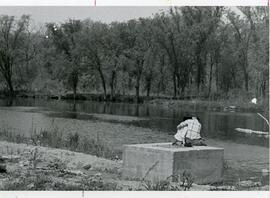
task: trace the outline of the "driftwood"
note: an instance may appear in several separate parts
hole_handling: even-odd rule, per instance
[[[269,132],[255,131],[250,129],[236,128],[235,129],[236,131],[244,133],[251,134],[264,135],[269,136]]]

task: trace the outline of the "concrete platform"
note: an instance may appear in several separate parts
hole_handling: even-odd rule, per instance
[[[170,179],[174,181],[182,175],[184,171],[190,173],[194,179],[194,183],[201,184],[208,184],[222,181],[223,169],[223,163],[224,149],[215,147],[205,146],[183,147],[172,146],[171,143],[154,143],[150,144],[142,144],[126,145],[124,146],[123,161],[123,169],[122,176],[127,179],[142,179],[154,181]]]

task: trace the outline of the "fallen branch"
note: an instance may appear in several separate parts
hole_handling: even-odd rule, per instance
[[[236,128],[235,129],[236,131],[244,133],[252,134],[265,135],[269,136],[269,132],[255,131],[250,129]]]

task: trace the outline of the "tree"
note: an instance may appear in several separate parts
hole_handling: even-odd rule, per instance
[[[81,47],[81,51],[84,57],[86,57],[86,61],[90,68],[94,68],[98,73],[100,77],[103,89],[104,99],[108,98],[107,97],[107,91],[106,80],[103,67],[104,67],[103,61],[105,57],[104,54],[103,49],[105,40],[104,39],[106,34],[108,34],[108,26],[105,24],[98,22],[93,22],[89,20],[85,20],[84,23],[83,35],[80,41]]]
[[[177,62],[179,61],[178,57],[178,53],[176,45],[178,43],[176,40],[177,37],[174,29],[173,26],[172,22],[169,17],[165,16],[165,12],[160,15],[156,15],[153,22],[154,23],[153,30],[155,38],[155,41],[159,43],[160,47],[167,53],[171,67],[173,83],[174,90],[173,94],[175,98],[177,94],[177,80],[179,63]]]
[[[196,69],[196,78],[197,90],[199,93],[201,83],[204,83],[205,68],[206,60],[207,49],[205,47],[208,40],[215,32],[219,24],[222,13],[222,7],[184,7],[182,10],[183,14],[184,22],[187,27],[189,31],[189,35],[193,38],[194,45]]]
[[[246,26],[248,25],[238,16],[233,12],[231,12],[229,11],[227,15],[227,16],[231,23],[235,31],[236,45],[237,43],[238,53],[238,57],[239,63],[241,66],[244,76],[244,82],[245,90],[248,91],[249,89],[249,83],[248,64],[248,52],[250,43],[250,39],[252,34],[252,29]]]
[[[18,60],[14,68],[14,82],[15,88],[22,90],[31,91],[35,83],[34,82],[37,77],[42,66],[43,65],[38,63],[40,63],[40,55],[43,48],[42,41],[42,36],[43,36],[39,30],[27,28],[23,42],[19,57],[18,55]]]
[[[267,87],[269,83],[269,22],[268,7],[246,7],[244,8],[240,8],[247,18],[247,22],[249,22],[252,33],[252,37],[250,45],[250,49],[248,54],[248,58],[250,78],[251,85],[255,93],[254,93],[257,97],[261,96],[266,97]]]
[[[25,36],[27,32],[29,21],[30,20],[29,16],[23,15],[20,19],[16,20],[15,17],[11,16],[5,16],[5,15],[0,17],[0,44],[1,42],[0,49],[0,72],[4,78],[9,90],[10,95],[14,95],[14,81],[13,83],[14,75],[14,68],[13,68],[16,63],[17,65],[19,60],[20,62],[20,57],[22,56],[23,50],[22,50],[25,38]]]
[[[105,36],[103,44],[103,52],[105,56],[104,58],[109,66],[108,69],[109,76],[110,94],[110,100],[114,100],[115,91],[117,83],[118,74],[120,71],[123,64],[123,53],[124,47],[121,38],[124,25],[125,24],[121,23],[114,22],[110,24],[109,29],[109,30]]]
[[[65,88],[72,89],[74,100],[78,91],[95,91],[102,94],[104,99],[115,100],[117,94],[127,95],[135,93],[135,99],[139,102],[143,93],[147,96],[165,94],[175,98],[198,97],[222,98],[226,97],[251,96],[267,96],[269,83],[269,26],[268,9],[264,7],[238,7],[238,13],[223,7],[192,7],[173,7],[167,11],[158,13],[152,17],[135,19],[124,22],[114,22],[110,24],[88,20],[71,20],[58,24],[46,24],[46,31],[29,30],[29,17],[25,16],[17,20],[13,17],[0,16],[0,63],[1,87],[7,87],[10,93],[20,89],[29,90],[38,87],[40,91],[50,91],[61,92]]]
[[[136,99],[137,103],[139,103],[140,99],[141,80],[144,68],[146,58],[146,54],[151,50],[151,43],[149,40],[149,36],[146,31],[145,27],[146,25],[146,21],[142,19],[139,19],[139,21],[132,20],[128,21],[125,27],[125,32],[122,38],[125,48],[123,52],[126,57],[130,60],[130,64],[132,65],[132,70],[131,68],[132,75],[135,79],[135,87]]]
[[[48,39],[52,39],[52,43],[55,47],[57,52],[61,54],[63,54],[66,59],[68,64],[64,65],[65,64],[61,65],[65,67],[64,72],[65,80],[67,85],[72,88],[73,92],[73,97],[75,101],[77,91],[77,87],[79,82],[79,77],[81,69],[81,58],[82,60],[81,54],[79,48],[79,43],[80,45],[78,38],[82,37],[81,36],[82,26],[82,22],[79,20],[72,20],[70,19],[69,21],[58,26],[54,24],[47,24],[48,35]]]

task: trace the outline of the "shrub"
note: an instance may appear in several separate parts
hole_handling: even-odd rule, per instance
[[[154,183],[150,181],[144,181],[143,186],[144,186],[146,190],[151,191],[167,191],[171,189],[170,182],[166,180],[161,180],[163,181],[154,182]]]

